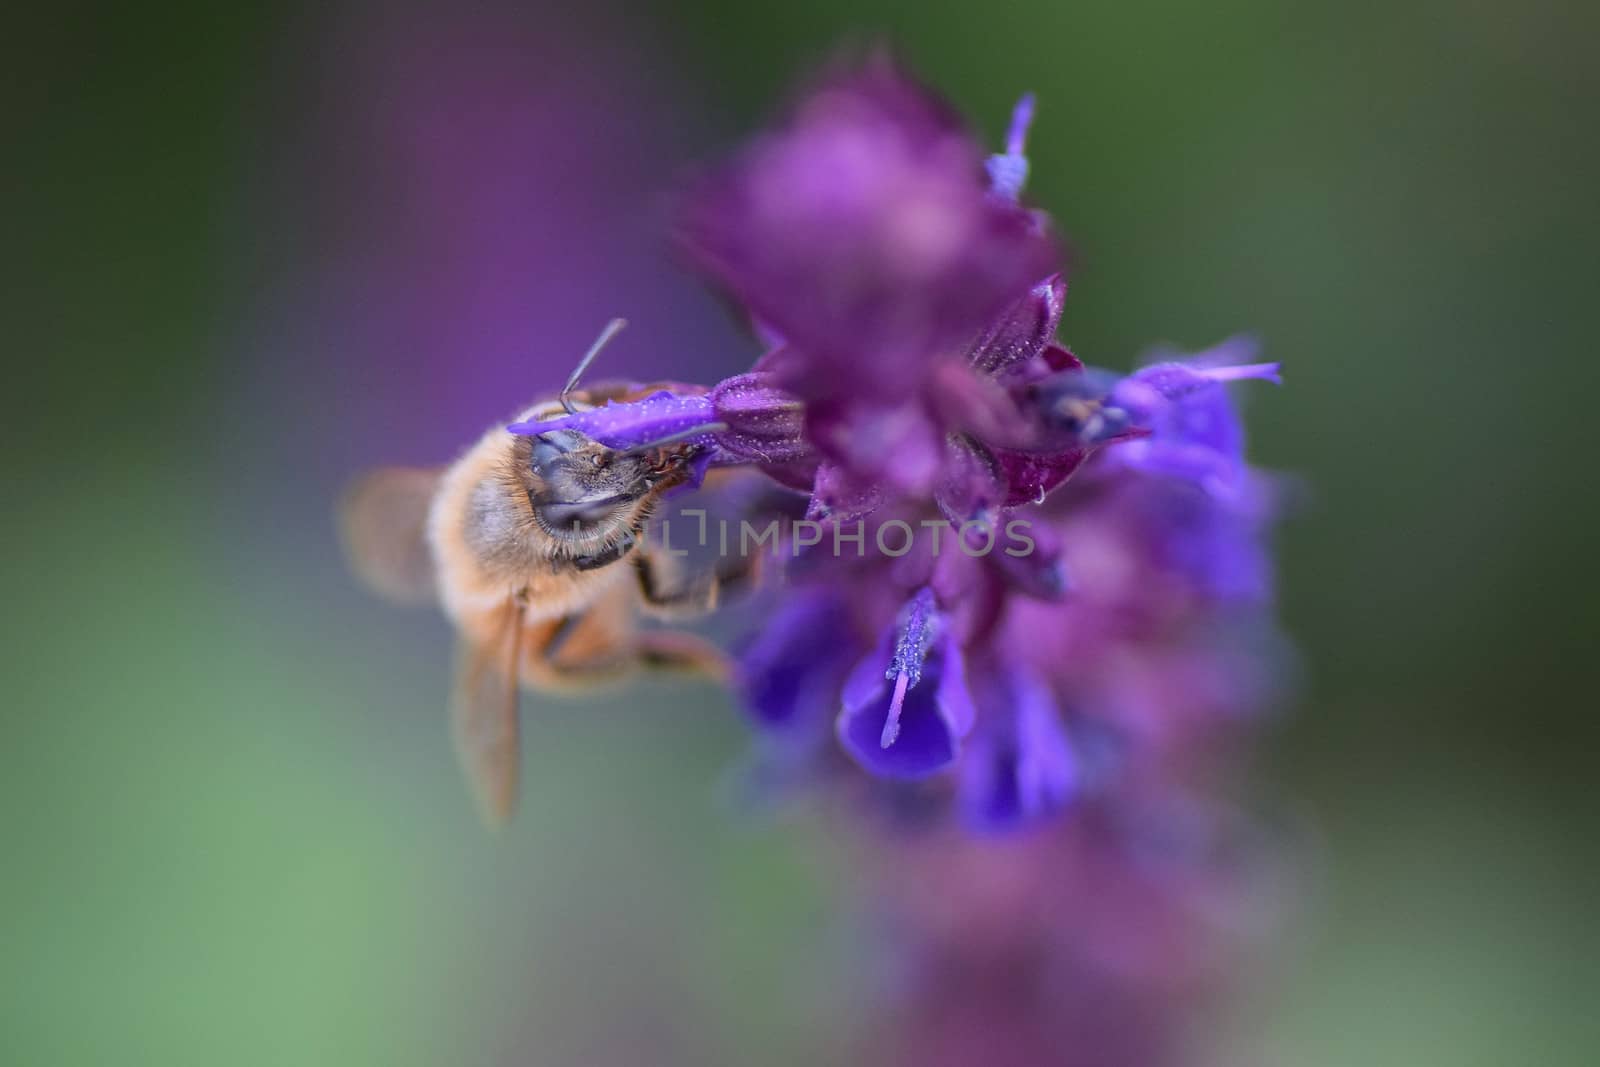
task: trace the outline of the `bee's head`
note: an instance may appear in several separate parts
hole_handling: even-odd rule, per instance
[[[641,501],[662,482],[662,469],[651,457],[614,450],[574,430],[554,430],[532,436],[528,467],[530,475],[528,494],[537,519],[544,528],[554,534],[588,534],[616,524],[631,522]]]

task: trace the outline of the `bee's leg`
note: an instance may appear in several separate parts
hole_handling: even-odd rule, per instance
[[[580,690],[626,679],[638,669],[681,672],[718,681],[725,681],[728,673],[725,656],[717,646],[696,634],[667,630],[636,631],[625,619],[615,618],[604,606],[588,613],[568,617],[530,633],[523,661],[524,681],[531,685],[558,690]]]
[[[635,650],[639,663],[650,670],[679,672],[723,684],[729,680],[731,669],[727,655],[714,643],[698,634],[686,631],[662,629],[642,632],[636,639]]]
[[[760,584],[766,556],[758,551],[736,557],[724,567],[719,567],[716,572],[717,579],[723,591],[734,594],[742,594]]]
[[[673,557],[664,556],[648,546],[633,556],[640,593],[647,611],[653,615],[665,618],[689,618],[714,612],[725,593],[737,592],[754,583],[760,572],[760,556],[756,554],[735,557],[711,572],[686,583],[675,580],[678,570]]]
[[[534,651],[535,656],[542,662],[548,662],[558,656],[580,620],[582,616],[568,615],[561,618],[547,633],[538,635]]]
[[[522,677],[525,684],[544,689],[580,689],[622,680],[629,671],[626,631],[607,624],[605,620],[586,614],[573,614],[550,622],[525,634]]]
[[[703,575],[692,581],[684,582],[676,559],[645,549],[634,554],[633,562],[640,595],[646,610],[654,616],[668,618],[689,618],[714,612],[720,598],[720,582],[715,574]]]

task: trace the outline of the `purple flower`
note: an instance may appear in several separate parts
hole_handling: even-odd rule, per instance
[[[858,664],[844,684],[837,732],[847,752],[866,769],[884,777],[899,779],[923,778],[954,763],[961,739],[972,726],[976,712],[967,689],[962,655],[935,606],[932,590],[921,589],[903,609],[894,629],[885,633],[877,649]]]
[[[1163,766],[1186,739],[1213,727],[1227,704],[1253,705],[1265,690],[1259,656],[1236,655],[1230,634],[1270,628],[1271,569],[1266,536],[1275,511],[1269,480],[1249,467],[1229,383],[1278,377],[1246,341],[1233,340],[1187,360],[1168,356],[1127,376],[1087,367],[1055,339],[1068,289],[1046,218],[1019,202],[1029,167],[1022,148],[1035,104],[1019,102],[1002,153],[987,157],[943,103],[882,60],[827,78],[799,100],[787,122],[696,183],[685,201],[682,239],[697,264],[742,304],[770,347],[750,371],[713,385],[641,389],[630,399],[512,426],[520,434],[577,430],[621,450],[675,442],[693,452],[697,468],[744,464],[807,494],[808,540],[792,529],[795,557],[764,624],[743,646],[735,676],[740,696],[771,750],[787,749],[786,774],[808,759],[827,767],[827,721],[843,752],[870,776],[891,781],[934,779],[972,829],[1001,830],[1042,822],[1148,766]],[[1090,750],[1118,753],[1114,760],[1077,752],[1068,735],[1099,738]]]
[[[1226,390],[1226,383],[1254,379],[1281,382],[1279,363],[1248,363],[1257,354],[1253,341],[1237,337],[1184,362],[1167,360],[1145,367],[1120,383],[1112,393],[1112,407],[1127,412],[1134,423],[1148,430],[1142,438],[1117,451],[1118,461],[1151,472],[1160,472],[1201,485],[1210,492],[1224,495],[1242,493],[1247,487],[1242,426]]]

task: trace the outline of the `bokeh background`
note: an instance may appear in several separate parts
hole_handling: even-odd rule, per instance
[[[1304,478],[1303,506],[1281,537],[1283,613],[1303,652],[1303,695],[1272,725],[1253,772],[1258,802],[1299,825],[1304,899],[1207,1037],[1218,1062],[1303,1065],[1587,1063],[1597,1043],[1593,761],[1596,491],[1589,442],[1600,145],[1596,7],[1549,0],[1403,0],[1387,3],[870,3],[625,5],[608,0],[579,6],[209,5],[42,7],[13,28],[4,104],[8,252],[4,688],[0,753],[0,1061],[19,1064],[769,1064],[839,1062],[870,1003],[837,855],[815,822],[743,817],[727,798],[744,736],[725,696],[656,682],[616,700],[530,703],[523,817],[498,839],[481,833],[456,773],[443,720],[449,633],[438,617],[379,605],[345,577],[329,515],[340,484],[367,463],[436,461],[562,375],[606,317],[631,317],[607,367],[700,378],[741,366],[752,347],[664,251],[665,195],[678,171],[761,123],[792,81],[843,41],[887,38],[995,138],[1018,91],[1039,92],[1032,191],[1071,236],[1078,255],[1063,336],[1093,363],[1125,367],[1152,341],[1201,346],[1245,327],[1288,365],[1288,386],[1252,403],[1254,457]]]

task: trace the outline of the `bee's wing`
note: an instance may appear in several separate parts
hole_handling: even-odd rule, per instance
[[[478,644],[463,639],[458,648],[456,674],[451,701],[451,724],[457,751],[485,821],[492,826],[503,825],[511,817],[516,801],[520,761],[518,731],[519,664],[524,612],[520,604],[509,600],[497,639]]]
[[[344,495],[339,511],[339,523],[344,545],[354,571],[372,589],[387,598],[402,603],[427,603],[435,597],[435,576],[425,533],[429,509],[443,473],[442,469],[392,468],[378,469],[357,480]]]

